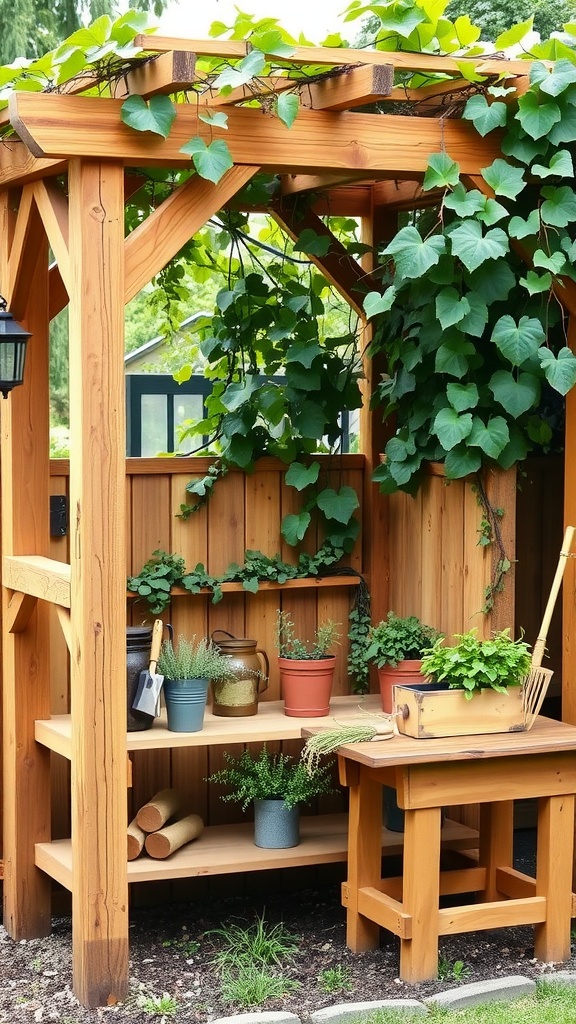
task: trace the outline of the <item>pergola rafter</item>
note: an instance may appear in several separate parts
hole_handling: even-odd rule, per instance
[[[394,233],[398,211],[433,202],[437,196],[420,188],[430,153],[448,152],[471,182],[500,154],[498,132],[482,139],[467,121],[351,111],[355,107],[389,100],[430,103],[470,88],[460,72],[463,62],[483,75],[503,77],[524,89],[529,62],[299,46],[286,61],[269,55],[273,71],[257,84],[263,94],[298,88],[303,105],[291,129],[261,109],[240,106],[255,95],[247,85],[218,98],[198,64],[201,56],[240,60],[250,52],[247,42],[145,38],[135,40],[154,59],[131,67],[108,83],[114,98],[81,95],[91,84],[86,78],[57,93],[14,92],[0,125],[11,125],[14,135],[0,143],[0,284],[12,311],[33,333],[25,382],[2,407],[2,555],[18,559],[20,591],[6,568],[4,592],[5,777],[5,924],[12,936],[22,938],[45,933],[50,919],[49,878],[34,865],[34,845],[49,836],[49,755],[34,740],[34,720],[49,717],[47,605],[26,582],[27,559],[48,585],[60,574],[48,561],[49,542],[45,504],[49,493],[48,321],[70,301],[70,354],[72,405],[70,472],[71,542],[69,600],[58,606],[72,660],[73,713],[72,795],[74,855],[74,992],[89,1007],[124,997],[127,988],[128,930],[125,831],[125,518],[123,370],[123,307],[218,210],[231,203],[259,169],[282,177],[274,216],[293,238],[306,227],[329,234],[320,216],[342,214],[361,217],[364,238],[375,247]],[[126,238],[124,234],[124,204],[145,179],[127,175],[126,168],[190,168],[190,158],[180,150],[193,135],[210,142],[212,129],[199,119],[199,109],[213,102],[227,109],[226,139],[235,166],[215,185],[195,175],[168,197]],[[120,120],[123,95],[186,92],[168,139],[135,132]],[[355,262],[330,235],[329,256],[314,261],[360,314],[362,289],[373,286],[370,261]],[[395,72],[449,75],[445,82],[407,92],[392,83]],[[385,521],[384,505],[370,483],[366,494],[374,525]],[[375,462],[379,439],[371,437],[367,395],[364,448],[369,466]],[[367,546],[373,567],[381,567],[386,555],[380,533]],[[301,221],[296,213],[299,192],[320,192]],[[303,69],[317,67],[339,73],[305,79]],[[26,804],[26,822],[17,813],[15,795]],[[568,495],[570,515],[576,516],[574,487]],[[569,424],[575,425],[573,399],[569,396]],[[48,268],[49,244],[57,262]]]

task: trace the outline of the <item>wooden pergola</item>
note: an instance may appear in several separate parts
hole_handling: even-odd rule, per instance
[[[4,743],[4,925],[14,939],[42,936],[50,931],[50,877],[35,865],[35,844],[50,840],[50,751],[35,741],[35,720],[50,718],[49,604],[55,604],[71,660],[74,992],[85,1006],[105,1005],[125,997],[128,978],[128,895],[126,856],[125,609],[125,518],[124,306],[177,253],[180,248],[260,170],[281,175],[281,188],[271,212],[294,238],[307,226],[326,233],[321,216],[327,213],[359,216],[367,243],[380,242],[395,231],[397,212],[431,200],[419,188],[429,155],[445,148],[471,182],[500,154],[496,132],[482,140],[469,123],[443,114],[469,87],[458,70],[465,58],[320,48],[297,48],[289,65],[323,65],[331,73],[298,85],[303,106],[290,130],[276,118],[241,103],[253,96],[245,86],[223,98],[206,91],[196,95],[195,54],[237,59],[247,54],[247,43],[148,38],[140,40],[151,57],[122,77],[113,99],[83,96],[87,81],[72,82],[62,94],[14,92],[2,123],[15,129],[0,145],[0,286],[11,312],[32,333],[24,385],[1,403]],[[49,433],[48,336],[50,319],[70,303],[70,565],[49,560]],[[216,185],[195,176],[175,191],[132,234],[124,235],[124,202],[142,182],[134,168],[190,166],[180,147],[194,134],[208,139],[210,130],[198,117],[202,104],[225,105],[228,118],[227,142],[235,164]],[[122,123],[119,110],[125,95],[188,92],[194,101],[181,104],[169,139],[137,133]],[[564,609],[564,715],[576,723],[576,617],[574,568],[571,562],[566,573]],[[334,239],[320,268],[360,313],[359,280],[371,270],[350,258]],[[520,91],[526,87],[529,63],[491,58],[467,59],[481,74],[508,77]],[[375,529],[368,543],[372,566],[384,559],[380,529],[386,506],[373,487],[370,491]],[[413,91],[393,84],[395,71],[444,73],[446,81]],[[363,414],[363,450],[370,468],[382,447],[366,404]],[[567,463],[576,445],[576,394],[567,396]],[[576,522],[576,474],[566,473],[565,522]],[[417,104],[417,114],[357,112],[375,103]],[[311,190],[320,196],[304,220],[295,219],[294,196]],[[267,80],[270,91],[296,86],[289,76]],[[562,294],[571,311],[576,309],[573,284]],[[372,390],[368,366],[366,392]]]

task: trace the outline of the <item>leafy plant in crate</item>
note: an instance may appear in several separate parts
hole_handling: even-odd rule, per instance
[[[396,683],[423,682],[421,674],[421,660],[423,655],[441,635],[435,628],[424,624],[415,616],[401,617],[390,611],[385,619],[373,626],[368,634],[366,657],[377,665],[383,712],[389,713],[393,711],[392,688]]]
[[[255,818],[255,845],[267,848],[286,848],[299,845],[299,807],[313,798],[332,791],[330,765],[318,766],[310,773],[300,761],[281,753],[273,755],[264,746],[256,756],[245,749],[237,759],[225,751],[224,755],[227,765],[209,777],[207,781],[227,786],[231,791],[222,796],[223,801],[238,801],[245,811],[253,801]]]
[[[181,732],[195,732],[202,730],[209,682],[234,677],[228,658],[221,654],[215,644],[206,638],[196,639],[195,635],[189,639],[180,634],[175,644],[170,639],[163,642],[158,662],[158,670],[164,677],[163,687],[166,704],[169,730]]]
[[[338,624],[328,619],[317,628],[312,641],[304,641],[297,637],[294,624],[288,612],[278,610],[276,624],[276,644],[279,654],[279,667],[285,714],[291,717],[321,717],[329,714],[330,702],[336,659],[330,651],[339,641],[340,633]]]
[[[460,735],[508,731],[522,731],[526,727],[522,696],[522,685],[530,670],[531,660],[528,645],[521,639],[513,640],[508,629],[494,633],[490,638],[480,638],[474,629],[465,634],[455,634],[453,647],[440,638],[422,660],[422,671],[432,685],[424,689],[409,685],[395,687],[394,696],[398,714],[397,720],[399,731],[418,737]]]

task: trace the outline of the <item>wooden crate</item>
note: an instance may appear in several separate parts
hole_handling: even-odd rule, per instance
[[[512,688],[505,694],[488,689],[475,693],[471,700],[467,700],[462,690],[443,689],[440,685],[395,685],[393,692],[393,707],[403,711],[396,717],[400,733],[416,738],[426,738],[522,731],[525,727],[520,686]]]

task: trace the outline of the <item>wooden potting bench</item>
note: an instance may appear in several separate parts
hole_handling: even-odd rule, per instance
[[[574,798],[576,791],[576,727],[539,717],[531,731],[423,740],[398,735],[391,741],[341,746],[339,753],[341,782],[350,788],[348,878],[343,887],[343,902],[347,909],[347,945],[356,952],[378,947],[380,926],[400,936],[400,978],[411,983],[437,977],[439,936],[528,924],[535,924],[535,955],[544,962],[568,960],[570,953],[570,921],[573,914],[572,877]],[[440,829],[442,805],[481,803],[479,855],[477,860],[465,852],[458,854],[459,866],[448,871],[440,870]],[[384,783],[396,789],[398,802],[405,812],[403,877],[382,879],[379,837]],[[535,879],[513,868],[513,800],[538,796],[537,870]],[[478,903],[440,909],[440,895],[477,892]]]

